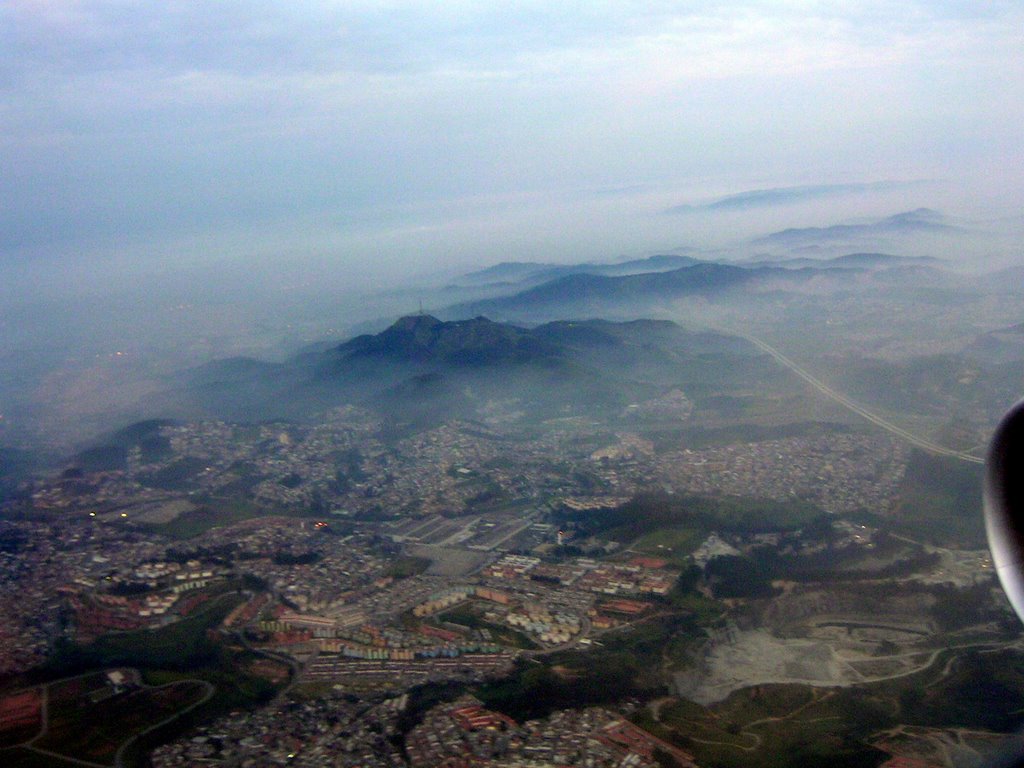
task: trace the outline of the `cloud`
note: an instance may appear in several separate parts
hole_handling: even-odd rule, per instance
[[[964,231],[942,214],[929,209],[917,209],[893,215],[880,220],[856,224],[839,224],[823,227],[792,228],[757,238],[752,242],[756,245],[781,246],[792,248],[838,242],[855,243],[866,238],[928,234],[950,234]]]
[[[140,3],[117,0],[10,0],[0,6],[0,249],[6,259],[16,252],[74,251],[76,242],[98,247],[175,237],[251,229],[311,233],[293,248],[325,248],[335,240],[312,240],[336,222],[379,217],[380,235],[389,242],[406,230],[395,224],[395,211],[432,204],[438,224],[444,223],[451,202],[496,196],[580,200],[579,189],[674,190],[655,210],[679,199],[704,200],[717,190],[750,189],[745,197],[715,199],[712,210],[738,210],[863,194],[861,185],[835,182],[863,178],[958,178],[999,195],[1020,187],[1019,174],[1005,162],[1018,148],[1024,100],[1004,84],[1024,78],[1024,12],[1015,4],[932,3],[596,2],[577,7],[548,2],[270,2],[266,0]],[[648,192],[617,197],[621,206],[651,203]],[[586,234],[565,229],[566,242],[587,243]]]
[[[707,202],[676,205],[663,210],[667,214],[678,214],[714,211],[737,211],[784,205],[864,193],[885,192],[902,189],[907,190],[926,186],[930,182],[920,181],[884,181],[880,182],[810,185],[750,190],[728,195]]]

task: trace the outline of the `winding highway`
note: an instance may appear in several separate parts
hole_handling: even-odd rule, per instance
[[[40,713],[40,729],[35,735],[23,742],[3,747],[0,751],[22,749],[51,758],[58,764],[72,764],[90,768],[112,768],[111,763],[98,763],[40,747],[36,745],[50,733],[50,687],[56,685],[95,674],[95,671],[55,680],[35,687],[40,689],[41,700]],[[131,669],[134,685],[140,690],[155,690],[187,684],[196,684],[202,687],[204,696],[158,722],[131,736],[119,745],[114,756],[113,768],[125,768],[125,754],[129,747],[141,737],[170,723],[209,701],[216,694],[216,687],[208,681],[192,678],[179,680],[156,686],[147,685],[143,683],[137,669]]]
[[[919,448],[935,455],[946,456],[976,464],[983,464],[984,460],[971,454],[954,450],[920,437],[894,424],[885,418],[870,411],[827,385],[804,368],[764,341],[745,333],[734,330],[722,330],[746,340],[774,358],[779,363],[790,370],[822,394],[864,418],[879,427]]]

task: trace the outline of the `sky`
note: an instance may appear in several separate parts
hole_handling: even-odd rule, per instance
[[[608,261],[690,249],[731,258],[755,258],[765,235],[781,229],[864,222],[923,207],[940,210],[980,243],[982,263],[1023,261],[1024,2],[812,2],[526,2],[486,0],[442,2],[207,0],[0,0],[0,431],[34,430],[45,412],[66,439],[72,415],[96,416],[93,431],[168,371],[229,355],[285,356],[306,343],[358,333],[361,324],[417,309],[421,286],[503,261]],[[961,244],[921,243],[919,255],[962,258]],[[1009,220],[1018,236],[987,237]]]
[[[197,274],[223,274],[265,286],[328,280],[375,287],[442,268],[476,268],[504,260],[606,259],[725,242],[739,233],[762,234],[775,226],[816,226],[925,206],[968,217],[1020,215],[1024,132],[1024,4],[1017,2],[494,2],[353,2],[0,0],[0,263],[7,292],[82,290],[147,278],[188,283]],[[742,208],[743,220],[721,218]]]

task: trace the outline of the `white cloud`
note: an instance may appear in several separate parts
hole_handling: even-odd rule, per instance
[[[146,237],[260,221],[262,225],[419,203],[434,206],[440,223],[445,200],[572,190],[594,186],[706,184],[710,195],[755,186],[828,183],[880,178],[958,177],[982,187],[990,177],[1006,193],[1021,181],[1003,160],[1015,147],[1023,110],[1024,11],[1016,4],[836,2],[590,3],[578,8],[556,3],[295,2],[250,1],[138,3],[9,0],[0,10],[0,224],[10,244],[72,238]],[[565,228],[567,241],[583,235]]]

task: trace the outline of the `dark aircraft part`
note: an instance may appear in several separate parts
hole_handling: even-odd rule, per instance
[[[1024,400],[1021,400],[1003,417],[996,430],[989,448],[985,469],[983,495],[986,532],[997,575],[1008,598],[1019,618],[1024,622]]]

